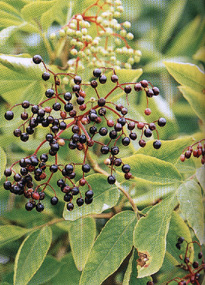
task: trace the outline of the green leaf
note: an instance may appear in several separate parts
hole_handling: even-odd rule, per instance
[[[186,249],[187,243],[183,242],[181,245],[181,249],[179,251],[175,246],[177,242],[178,237],[184,237],[187,242],[191,242],[192,240],[190,231],[188,227],[182,218],[175,212],[173,212],[172,215],[170,222],[169,229],[167,236],[166,255],[162,266],[157,274],[157,279],[160,284],[169,280],[170,280],[175,277],[180,277],[184,276],[184,272],[178,267],[176,266],[182,263],[182,259],[181,261],[180,256],[181,255],[184,257]],[[191,251],[190,252],[190,260],[192,263],[194,254],[193,247],[194,246],[190,246]]]
[[[136,154],[126,158],[123,158],[123,163],[128,164],[129,164],[131,168],[131,172],[134,177],[134,180],[142,179],[154,183],[164,184],[175,183],[181,181],[181,176],[179,172],[177,170],[171,163],[164,161],[161,160],[157,158],[141,154]]]
[[[26,229],[18,226],[10,225],[3,225],[5,226],[0,226],[0,247],[1,247],[8,243],[18,239],[20,238],[27,233],[33,229]]]
[[[200,47],[198,51],[197,49],[197,52],[193,55],[193,59],[200,61],[205,62],[205,46],[201,47]]]
[[[205,22],[203,17],[197,16],[195,19],[190,22],[175,36],[174,40],[170,43],[169,48],[167,52],[168,55],[173,56],[177,56],[181,55],[185,56],[189,56],[191,57],[197,50],[201,45],[203,43],[204,33],[204,26]]]
[[[86,265],[81,277],[80,284],[100,284],[117,269],[125,258],[129,253],[133,245],[133,233],[134,227],[136,223],[136,217],[134,213],[130,211],[125,211],[116,215],[107,222],[105,226],[102,230],[95,243],[88,258]]]
[[[20,100],[26,100],[32,99],[32,103],[38,103],[42,97],[44,93],[44,84],[41,77],[44,70],[43,66],[37,66],[33,63],[31,58],[16,57],[14,56],[0,55],[0,64],[1,80],[0,91],[1,95],[8,103],[12,104],[19,103]],[[33,98],[35,98],[35,102],[33,102]]]
[[[22,23],[22,19],[20,14],[18,10],[16,9],[11,5],[2,1],[0,1],[0,27],[6,27],[20,24]]]
[[[203,190],[205,191],[205,174],[204,176],[205,171],[205,167],[204,165],[202,166],[201,167],[197,169],[196,173],[196,177],[200,184]]]
[[[182,93],[185,98],[189,103],[196,114],[204,123],[205,121],[205,115],[204,117],[205,111],[205,100],[204,98],[205,96],[202,91],[200,92],[196,91],[189,87],[185,86],[180,86],[179,89]],[[205,77],[204,75],[204,79],[205,81]]]
[[[63,214],[64,219],[73,221],[81,217],[91,214],[98,214],[116,205],[118,201],[119,197],[119,193],[117,188],[115,185],[111,185],[107,183],[107,179],[104,175],[98,174],[94,174],[86,177],[87,182],[90,184],[92,189],[94,193],[93,203],[79,207],[76,206],[73,211],[69,212],[68,210],[67,212],[66,204]]]
[[[205,77],[204,73],[199,69],[196,65],[188,63],[166,62],[164,62],[165,65],[169,73],[173,76],[176,81],[182,85],[184,85],[193,89],[196,91],[202,92],[205,87],[204,83]]]
[[[127,269],[125,273],[123,281],[123,285],[132,285],[136,284],[143,285],[147,284],[148,281],[152,281],[152,279],[151,277],[137,278],[138,274],[137,269],[137,261],[139,257],[137,252],[134,248],[134,250],[130,259],[129,262]]]
[[[49,284],[56,285],[56,284],[63,285],[68,285],[68,283],[74,285],[79,285],[79,281],[80,279],[81,273],[76,269],[74,261],[71,253],[70,253],[66,255],[61,259],[61,261],[62,265],[59,272],[54,278],[49,281]]]
[[[41,266],[46,256],[51,244],[52,238],[52,232],[50,228],[46,226],[40,230],[38,230],[32,233],[24,240],[19,249],[16,256],[14,268],[14,285],[21,284],[27,284]]]
[[[85,265],[90,252],[93,245],[96,234],[96,230],[95,221],[93,218],[89,217],[84,217],[86,218],[81,218],[75,221],[71,222],[71,225],[69,231],[69,237],[72,254],[77,268],[80,271],[82,271]]]
[[[180,204],[180,208],[184,217],[186,218],[189,224],[193,229],[195,233],[195,234],[202,245],[204,241],[204,209],[203,205],[202,198],[201,188],[198,183],[193,180],[192,180],[185,182],[178,188],[178,192],[177,196]]]
[[[138,252],[139,257],[144,255],[148,259],[145,265],[141,264],[138,265],[138,277],[142,278],[143,277],[153,274],[159,270],[163,262],[166,249],[166,237],[168,230],[172,212],[176,205],[176,201],[175,194],[166,198],[161,202],[150,209],[146,217],[141,218],[137,224],[135,228],[134,235],[134,245]],[[143,259],[144,257],[140,258]]]
[[[161,148],[157,150],[153,148],[153,141],[148,141],[145,148],[141,148],[135,153],[138,154],[142,154],[150,156],[155,157],[164,161],[170,162],[170,163],[174,164],[178,161],[180,156],[182,152],[185,148],[193,143],[193,138],[191,137],[183,137],[185,138],[181,138],[173,140],[165,141],[161,140],[162,144]]]
[[[43,284],[47,282],[59,273],[62,264],[53,257],[51,256],[47,256],[44,260],[40,268],[29,282],[28,285],[36,285]]]
[[[3,176],[7,160],[6,157],[6,155],[3,149],[0,147],[0,181],[2,177]]]
[[[43,29],[46,29],[51,26],[51,24],[55,21],[56,21],[62,25],[67,23],[63,22],[66,20],[66,13],[64,13],[63,9],[69,7],[70,5],[70,1],[58,0],[54,0],[52,1],[41,1],[30,3],[24,6],[22,10],[21,11],[24,18],[24,19],[29,21],[33,20],[37,22],[40,22]]]
[[[158,39],[158,42],[161,49],[163,48],[166,43],[170,38],[180,18],[182,14],[187,1],[185,0],[177,1],[179,0],[175,0],[171,2],[170,3],[170,4],[167,15],[165,19],[163,19],[163,23],[162,23],[160,35]]]

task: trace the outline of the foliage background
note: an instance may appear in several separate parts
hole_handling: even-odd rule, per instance
[[[180,173],[184,177],[184,181],[196,172],[200,165],[198,161],[192,160],[182,166],[178,160],[183,148],[192,143],[191,137],[200,138],[203,132],[202,122],[186,99],[182,95],[178,87],[179,83],[170,76],[165,66],[164,61],[191,63],[196,64],[203,70],[205,61],[204,52],[204,4],[202,0],[174,0],[170,1],[162,0],[134,0],[127,0],[122,2],[125,9],[121,21],[128,20],[132,23],[132,33],[136,36],[132,46],[142,51],[141,61],[133,67],[143,69],[143,74],[140,79],[148,79],[161,89],[161,101],[152,104],[152,108],[155,112],[155,117],[163,116],[168,118],[168,124],[160,133],[160,138],[164,140],[172,140],[189,135],[186,139],[165,144],[161,154],[167,154],[167,159],[161,158],[175,165]],[[31,57],[35,54],[41,54],[45,61],[49,61],[48,42],[48,37],[51,32],[59,29],[60,25],[65,24],[67,14],[65,8],[58,5],[58,0],[53,0],[53,5],[46,15],[44,20],[45,34],[39,30],[33,20],[21,10],[26,4],[36,1],[20,0],[5,0],[0,2],[0,53],[7,55],[15,55],[24,54],[24,58]],[[82,270],[95,238],[106,223],[107,219],[96,219],[96,229],[93,218],[88,217],[83,220],[92,236],[85,234],[86,238],[90,240],[82,258],[84,264],[76,260],[79,253],[74,244],[81,241],[75,240],[80,226],[67,221],[52,225],[52,242],[48,255],[36,275],[31,279],[30,284],[68,284],[66,280],[70,280],[70,284],[78,284],[81,272],[77,270],[76,266]],[[39,101],[44,93],[44,86],[37,81],[33,82],[37,75],[32,68],[25,69],[20,65],[13,62],[13,68],[8,72],[4,56],[0,54],[0,71],[1,75],[0,94],[0,146],[5,150],[8,167],[15,160],[20,158],[24,155],[24,151],[29,152],[32,145],[34,151],[42,136],[38,133],[29,146],[24,145],[13,138],[12,133],[19,121],[5,122],[3,115],[9,106],[26,99],[32,101],[35,93],[35,100]],[[15,257],[20,246],[25,238],[21,237],[35,227],[39,227],[53,220],[61,218],[64,206],[63,201],[58,207],[54,209],[47,205],[46,210],[39,216],[35,212],[25,213],[24,206],[25,200],[10,195],[2,187],[5,178],[2,178],[0,188],[0,224],[4,226],[13,225],[22,227],[21,232],[15,229],[11,237],[12,228],[5,243],[5,239],[8,227],[2,240],[0,251],[0,278],[3,284],[12,284]],[[140,210],[149,205],[167,191],[172,193],[172,189],[166,186],[152,190],[153,185],[146,184],[146,192],[143,184],[138,183],[138,191],[133,190],[132,196]],[[187,239],[196,238],[193,231],[189,232],[187,226],[180,217],[173,214],[168,235],[173,247],[175,246],[175,237],[181,229],[182,234],[187,233]],[[154,277],[161,284],[171,278],[166,272],[174,268],[169,253],[176,257],[177,253],[174,252],[169,243],[162,269]],[[123,284],[127,284],[126,279],[133,285],[132,276],[129,272],[124,275],[127,265],[127,259],[120,268],[115,274],[108,278],[105,284],[121,284],[124,277]],[[46,236],[51,243],[50,227],[42,227],[42,232],[37,231],[30,236],[31,242],[38,239],[37,235]],[[70,1],[74,13],[82,11],[84,6],[93,1],[79,1]],[[132,106],[142,117],[144,102],[140,98],[133,98]],[[42,258],[46,255],[48,250],[41,239],[35,244],[38,249],[38,253]],[[136,154],[146,154],[155,157],[148,143],[146,149],[140,150]],[[138,149],[135,144],[133,149],[123,155],[128,157]],[[46,270],[53,273],[48,280],[43,280]],[[192,199],[196,198],[195,205],[199,205],[201,197],[197,198],[193,194]],[[5,165],[5,158],[2,151],[1,156],[1,165]],[[132,245],[127,244],[126,253],[131,250]],[[195,226],[200,226],[198,219],[194,219]],[[61,60],[60,56],[56,56],[55,64]],[[130,205],[126,204],[124,209],[131,210]],[[17,278],[22,278],[16,267]],[[122,213],[117,215],[131,215],[131,213]],[[191,78],[196,79],[194,70]],[[194,208],[190,215],[195,216]],[[181,228],[176,231],[181,222]],[[146,171],[146,164],[142,169]],[[197,193],[202,192],[200,187]],[[196,184],[191,188],[196,189]],[[94,155],[98,155],[97,149]],[[154,226],[157,227],[157,220]],[[100,165],[104,162],[100,160]],[[74,260],[70,252],[74,255]]]

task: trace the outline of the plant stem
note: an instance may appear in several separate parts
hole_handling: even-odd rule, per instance
[[[115,183],[116,185],[125,196],[126,196],[130,203],[133,209],[133,210],[137,215],[138,219],[140,218],[139,211],[133,200],[130,196],[123,188],[120,184],[120,183],[117,182]],[[102,174],[106,176],[109,176],[109,174],[101,168],[99,166],[93,159],[89,153],[88,151],[87,153],[87,158],[95,171]]]

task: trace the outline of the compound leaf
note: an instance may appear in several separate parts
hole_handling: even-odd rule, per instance
[[[50,247],[52,239],[52,232],[50,228],[46,226],[40,230],[38,230],[32,233],[24,240],[19,249],[16,256],[14,270],[14,285],[21,284],[27,284],[41,266],[43,262]]]
[[[58,274],[53,278],[49,281],[49,284],[56,285],[56,284],[63,285],[68,285],[68,283],[74,285],[79,285],[79,282],[81,274],[77,269],[75,266],[75,264],[71,253],[70,253],[66,255],[61,259],[61,263],[62,265]]]
[[[195,233],[201,244],[203,244],[204,238],[204,209],[202,199],[202,193],[201,188],[197,182],[193,180],[192,180],[184,182],[178,189],[178,192],[177,196],[180,204],[180,208],[184,217],[186,218],[189,224],[193,229]]]
[[[89,217],[84,217],[72,222],[71,221],[71,225],[69,229],[69,237],[72,254],[77,268],[80,271],[82,271],[85,265],[91,249],[93,245],[96,234],[96,230],[95,221],[93,218]]]
[[[204,74],[196,65],[188,63],[167,62],[164,62],[165,65],[169,73],[173,76],[176,81],[182,85],[184,85],[191,88],[196,91],[201,92],[202,92],[205,87],[204,84],[205,76]]]
[[[189,87],[185,86],[180,86],[179,89],[182,93],[185,98],[189,103],[196,114],[203,122],[205,122],[205,118],[204,114],[205,110],[205,93],[204,95],[201,89],[201,92],[196,91]],[[205,77],[204,75],[204,79],[205,81]]]
[[[30,229],[26,229],[18,226],[10,225],[3,225],[5,226],[0,226],[0,247],[1,247],[8,243],[18,239],[22,237],[24,235],[30,231],[32,230]]]
[[[110,275],[118,268],[124,259],[129,253],[133,245],[133,233],[134,227],[136,223],[136,218],[135,213],[129,211],[125,211],[116,215],[110,219],[102,230],[95,243],[88,258],[86,265],[81,277],[80,284],[100,284]]]
[[[165,253],[166,249],[166,238],[169,227],[169,223],[171,218],[172,211],[176,205],[176,201],[175,194],[166,198],[161,202],[153,207],[149,210],[146,217],[142,217],[137,224],[135,228],[134,235],[134,245],[138,252],[139,257],[138,268],[138,277],[141,278],[153,274],[159,270],[163,263]]]
[[[37,285],[44,284],[57,275],[62,265],[62,264],[53,257],[51,256],[47,256],[39,269],[33,277],[29,282],[28,285]]]
[[[175,167],[171,163],[164,161],[160,160],[160,159],[142,154],[136,154],[129,157],[123,159],[123,163],[128,164],[129,164],[131,168],[131,172],[134,177],[135,180],[140,179],[142,179],[153,183],[166,184],[179,182],[181,180],[181,176],[180,174]]]

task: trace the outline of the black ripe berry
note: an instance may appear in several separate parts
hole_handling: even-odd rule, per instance
[[[36,209],[38,212],[42,212],[44,209],[44,205],[40,203],[37,203],[36,205]]]
[[[164,118],[159,118],[158,120],[158,124],[161,128],[162,127],[166,125],[166,119]]]
[[[180,251],[181,247],[181,244],[180,243],[176,243],[177,250],[178,248]]]
[[[67,209],[68,211],[72,211],[74,207],[73,202],[72,204],[71,202],[67,204]]]
[[[86,173],[88,173],[90,170],[90,165],[89,164],[86,164],[82,165],[82,171]]]
[[[15,129],[17,130],[14,130],[13,134],[15,135],[13,136],[20,137],[22,132],[21,131],[20,129]]]
[[[100,77],[101,75],[101,70],[100,69],[97,69],[93,70],[93,73],[94,77]]]
[[[152,135],[152,131],[149,129],[145,129],[144,131],[144,135],[147,137],[151,137]]]
[[[11,169],[7,168],[9,169],[5,169],[4,174],[7,178],[8,177],[11,176],[12,172]]]
[[[107,180],[109,184],[113,184],[117,181],[116,180],[115,176],[111,175],[109,176],[108,176]]]
[[[179,244],[183,243],[184,239],[184,237],[179,237],[178,239],[178,243],[181,243]]]
[[[89,199],[93,197],[94,194],[92,190],[88,190],[85,194],[85,197],[89,198]]]
[[[4,116],[5,116],[5,119],[8,120],[12,120],[14,116],[14,113],[11,111],[7,111]]]
[[[103,127],[101,129],[100,127],[99,133],[102,137],[103,136],[107,135],[108,131],[107,128]]]
[[[34,208],[34,204],[30,202],[27,202],[25,205],[25,209],[28,211],[30,211]]]
[[[131,91],[132,90],[130,85],[126,85],[124,88],[124,92],[127,94],[129,94]]]
[[[115,139],[117,136],[117,131],[113,130],[109,133],[109,135],[111,139]]]
[[[122,171],[125,173],[128,173],[130,170],[130,166],[128,164],[124,164],[122,167]]]
[[[149,281],[145,284],[148,285],[154,285],[154,282],[153,281]]]
[[[202,252],[199,252],[198,254],[198,258],[201,259],[203,256]]]
[[[91,198],[85,197],[85,202],[87,205],[92,203],[93,199],[94,198]]]
[[[57,172],[58,168],[58,167],[59,166],[54,164],[50,166],[50,171],[53,173]]]
[[[52,205],[56,205],[58,202],[58,198],[55,196],[51,198],[51,203]]]
[[[109,147],[105,145],[101,147],[101,153],[103,154],[107,154],[109,151]]]
[[[22,133],[20,139],[21,137],[21,141],[25,142],[28,141],[29,137],[30,136],[26,133]]]
[[[128,146],[130,143],[130,138],[129,137],[125,137],[122,139],[122,143],[124,146]]]
[[[137,134],[133,132],[134,133],[130,133],[129,136],[131,140],[136,140],[137,138]]]
[[[92,80],[90,84],[91,84],[91,87],[95,88],[99,85],[98,84],[96,80]]]
[[[114,83],[117,83],[118,81],[118,76],[115,74],[114,73],[111,77],[111,81]]]
[[[70,92],[66,92],[64,95],[64,99],[67,101],[70,101],[72,98],[72,94]]]
[[[75,84],[79,85],[80,83],[81,85],[82,79],[81,77],[76,75],[74,78],[74,80]]]
[[[161,141],[159,140],[157,140],[153,142],[153,146],[155,149],[159,149],[161,146]]]
[[[199,267],[199,263],[195,261],[194,261],[192,265],[194,269],[195,268],[198,268]]]
[[[113,155],[117,155],[119,152],[119,148],[117,146],[113,146],[111,149],[111,154]]]
[[[50,76],[50,73],[48,72],[44,72],[42,75],[42,79],[45,81],[49,80]]]
[[[42,61],[42,57],[39,55],[34,55],[33,60],[34,63],[36,64],[40,64]]]
[[[98,101],[98,105],[102,107],[103,106],[105,105],[106,101],[104,98],[100,98]]]
[[[107,77],[105,75],[101,75],[99,78],[99,82],[102,84],[105,84],[107,80]]]
[[[5,181],[4,184],[4,189],[6,190],[10,190],[12,185],[10,181]]]
[[[52,89],[47,89],[45,93],[45,94],[47,98],[51,98],[54,94],[54,90]]]
[[[53,104],[53,110],[58,111],[61,109],[61,104],[58,102],[57,102]]]
[[[72,195],[78,195],[79,193],[79,188],[75,186],[74,186],[71,191]]]
[[[26,100],[22,102],[22,107],[25,109],[29,108],[30,104],[28,100],[27,102]]]
[[[79,207],[83,205],[84,203],[84,199],[82,198],[78,198],[76,201],[76,203]]]

